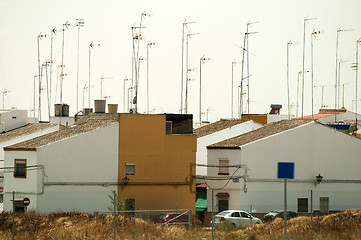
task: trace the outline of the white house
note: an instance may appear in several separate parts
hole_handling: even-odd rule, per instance
[[[45,213],[63,211],[80,211],[85,212],[106,211],[110,203],[108,195],[117,190],[118,174],[118,146],[119,126],[117,121],[109,120],[90,120],[83,123],[19,143],[4,148],[5,152],[5,166],[7,170],[4,175],[4,211],[12,210],[13,191],[15,195],[15,208],[26,211],[33,210],[40,213]],[[30,204],[23,210],[21,201],[25,198],[30,198]]]
[[[282,120],[236,137],[208,146],[208,164],[219,166],[209,169],[207,183],[210,187],[207,192],[207,198],[212,200],[212,191],[214,200],[214,211],[220,211],[226,209],[241,209],[260,213],[283,209],[283,193],[284,185],[283,180],[277,178],[277,167],[279,162],[291,162],[295,163],[294,180],[288,180],[288,209],[297,212],[309,212],[311,208],[311,189],[313,193],[313,209],[322,213],[350,209],[360,209],[361,177],[360,171],[361,167],[361,139],[323,125],[313,120]],[[321,183],[317,185],[316,178],[319,175],[323,177]],[[211,201],[208,201],[208,211],[212,210]]]
[[[55,124],[43,123],[27,123],[26,118],[26,110],[22,111],[14,110],[6,111],[5,118],[1,114],[1,118],[4,127],[9,130],[0,133],[0,203],[2,203],[3,196],[2,194],[4,183],[4,152],[3,148],[10,145],[25,141],[32,138],[53,132],[59,130],[59,125]],[[2,209],[0,206],[0,212]]]
[[[233,137],[254,130],[263,126],[263,125],[252,121],[236,119],[220,119],[220,120],[210,124],[194,129],[194,132],[197,136],[197,145],[196,162],[197,164],[206,165],[207,163],[207,146]],[[207,167],[198,165],[196,168],[196,175],[201,177],[207,175]]]

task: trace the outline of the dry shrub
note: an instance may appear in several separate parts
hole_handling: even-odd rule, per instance
[[[82,213],[65,213],[43,214],[27,213],[27,214],[15,214],[16,236],[16,240],[82,240],[88,240],[113,239],[114,219],[113,215],[104,215],[98,214],[90,215]],[[210,239],[212,233],[203,229],[196,229],[189,231],[185,226],[173,226],[154,224],[134,217],[118,215],[116,218],[117,234],[117,239],[164,240],[202,239]],[[352,210],[313,218],[314,240],[339,240],[347,239],[352,240],[361,239],[361,211]],[[214,233],[214,239],[221,240],[225,239],[230,240],[279,240],[283,239],[283,219],[276,219],[275,221],[267,223],[254,225],[248,228],[230,232],[216,230]],[[288,239],[299,240],[309,239],[310,233],[310,217],[299,217],[287,221]],[[12,225],[12,215],[9,213],[0,213],[0,239],[11,239]]]

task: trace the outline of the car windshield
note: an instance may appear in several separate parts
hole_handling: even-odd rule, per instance
[[[217,214],[219,216],[224,216],[230,213],[229,211],[223,211]]]

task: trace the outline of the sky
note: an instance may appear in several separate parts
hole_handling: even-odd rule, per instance
[[[338,106],[355,112],[356,95],[355,72],[351,67],[356,60],[357,39],[361,36],[360,14],[361,2],[357,0],[338,1],[334,0],[257,0],[253,1],[233,0],[218,1],[204,0],[163,1],[159,0],[142,1],[102,0],[64,0],[60,1],[46,0],[0,0],[0,90],[2,95],[0,108],[27,109],[29,116],[38,116],[39,102],[39,79],[34,77],[38,72],[38,56],[41,64],[49,60],[51,55],[51,30],[55,27],[58,31],[53,36],[52,81],[50,85],[50,66],[43,70],[41,100],[41,120],[48,120],[48,101],[50,105],[50,114],[54,115],[54,103],[60,103],[60,78],[62,55],[64,64],[63,74],[62,103],[69,104],[71,116],[83,108],[89,107],[89,72],[91,84],[90,92],[91,108],[94,100],[106,97],[107,103],[118,104],[118,112],[128,112],[128,90],[132,77],[132,26],[139,26],[142,18],[141,40],[139,44],[139,57],[143,58],[139,66],[138,113],[147,113],[147,78],[149,82],[149,113],[180,113],[181,103],[182,61],[182,31],[184,22],[196,22],[185,27],[185,34],[193,34],[188,40],[188,67],[189,71],[188,112],[194,115],[194,122],[199,121],[199,81],[202,80],[202,120],[211,122],[224,118],[238,117],[238,92],[241,76],[242,49],[247,23],[251,23],[248,38],[249,66],[249,78],[244,80],[244,98],[248,100],[247,79],[249,84],[249,112],[260,114],[269,113],[271,104],[282,104],[281,114],[288,114],[288,95],[291,114],[301,116],[302,108],[305,116],[312,113],[312,74],[313,78],[313,101],[314,114],[323,105],[329,108],[335,108],[335,87],[336,75],[340,77],[340,94],[336,101]],[[313,65],[311,61],[311,32],[320,31],[313,39]],[[79,29],[73,25],[76,19],[84,19],[85,25]],[[62,47],[62,26],[67,22],[71,24],[64,32],[64,51]],[[298,74],[303,68],[303,48],[305,53],[304,67],[305,75]],[[287,89],[287,59],[289,76],[289,95]],[[200,68],[200,59],[203,55],[206,59]],[[185,54],[187,36],[185,35],[183,49]],[[304,99],[302,105],[302,81],[304,85]],[[151,48],[146,49],[149,42],[156,42]],[[89,44],[101,44],[89,50]],[[289,53],[287,57],[287,42],[293,42],[289,47]],[[338,35],[337,64],[336,57],[337,34]],[[307,22],[304,29],[305,18],[313,19]],[[47,36],[38,40],[40,33]],[[244,65],[244,78],[248,74]],[[34,85],[35,89],[35,114],[34,110]],[[79,55],[79,69],[76,63]],[[340,29],[349,31],[336,32]],[[103,76],[102,95],[101,80]],[[361,107],[358,101],[358,112]],[[305,28],[305,43],[303,40]]]

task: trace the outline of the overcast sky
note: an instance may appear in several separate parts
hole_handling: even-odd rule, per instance
[[[199,1],[153,1],[89,0],[85,1],[17,0],[0,0],[0,91],[9,90],[5,95],[5,108],[27,109],[32,116],[34,93],[34,75],[38,73],[38,52],[37,37],[40,32],[48,36],[39,41],[40,58],[42,63],[50,58],[50,32],[55,25],[59,31],[54,35],[53,50],[52,105],[59,102],[59,89],[56,84],[62,51],[62,26],[65,22],[74,23],[76,19],[83,18],[86,24],[80,31],[78,111],[82,108],[84,95],[84,107],[88,107],[88,90],[82,90],[89,80],[89,45],[92,41],[101,45],[91,50],[91,100],[100,99],[100,88],[101,76],[107,77],[103,83],[103,96],[107,96],[107,103],[117,103],[119,111],[123,112],[124,78],[132,78],[132,26],[139,26],[142,12],[151,16],[143,18],[142,41],[140,41],[139,56],[147,58],[146,44],[151,41],[157,43],[149,51],[149,99],[150,111],[156,113],[179,113],[180,107],[181,80],[182,28],[184,20],[197,22],[188,26],[185,33],[198,33],[189,40],[189,66],[192,70],[189,76],[189,113],[194,114],[194,122],[199,121],[199,63],[202,56],[209,58],[202,66],[202,120],[214,121],[231,117],[231,99],[232,61],[241,62],[244,33],[248,22],[259,22],[250,26],[250,31],[258,33],[249,35],[250,113],[269,113],[270,104],[283,104],[282,113],[287,115],[287,42],[294,42],[289,51],[290,101],[292,114],[296,114],[298,72],[302,69],[304,18],[317,18],[306,23],[305,64],[305,76],[304,115],[311,114],[311,33],[313,29],[322,32],[313,39],[314,69],[314,85],[324,85],[324,105],[334,109],[336,70],[336,38],[338,29],[352,29],[352,31],[339,33],[338,61],[342,60],[340,76],[345,89],[344,106],[350,110],[355,110],[355,71],[351,71],[351,64],[355,62],[356,41],[361,35],[361,2],[357,0],[338,1],[334,0],[276,0],[242,1],[238,0],[216,1],[209,0]],[[70,114],[75,115],[77,103],[76,99],[78,28],[70,26],[65,32],[64,51],[64,63],[63,102],[70,105]],[[146,61],[142,61],[140,67],[138,109],[140,113],[146,112]],[[234,101],[233,117],[238,116],[237,88],[240,84],[241,64],[234,64]],[[42,84],[42,120],[48,119],[45,75]],[[321,107],[321,87],[315,87],[314,92],[314,113]],[[301,97],[302,75],[299,80],[299,116],[301,112]],[[342,86],[340,92],[340,108],[343,100]],[[38,108],[38,96],[36,92],[36,108]],[[51,116],[55,112],[51,105]]]

